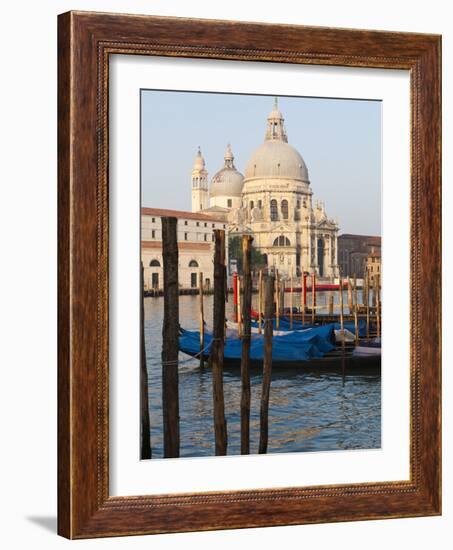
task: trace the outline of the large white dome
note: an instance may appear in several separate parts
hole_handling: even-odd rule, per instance
[[[267,140],[253,153],[247,164],[245,172],[245,179],[266,178],[285,178],[299,180],[309,183],[309,177],[307,168],[303,159],[296,149],[284,141],[276,140]]]

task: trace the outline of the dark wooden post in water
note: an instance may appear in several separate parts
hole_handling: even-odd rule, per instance
[[[199,272],[199,304],[200,340],[200,368],[204,367],[203,351],[204,349],[204,310],[203,287],[203,272]]]
[[[242,337],[242,298],[241,294],[242,290],[241,278],[239,275],[237,278],[237,301],[238,321],[237,319],[238,325],[238,337]]]
[[[226,455],[227,451],[227,428],[225,415],[223,381],[224,344],[225,328],[225,278],[226,274],[225,267],[225,232],[222,230],[215,230],[214,283],[213,331],[213,338],[209,360],[212,371],[213,383],[214,419],[215,443],[215,455]]]
[[[302,294],[301,298],[302,306],[302,325],[306,324],[305,323],[305,319],[306,299],[306,274],[305,271],[302,275],[302,291],[301,289]]]
[[[238,276],[237,272],[234,272],[233,277],[233,299],[234,313],[234,317],[236,324],[238,321]]]
[[[293,279],[291,276],[290,281],[290,327],[292,330],[293,326]]]
[[[162,394],[164,441],[164,457],[179,457],[179,445],[180,441],[179,418],[178,358],[179,310],[178,259],[177,230],[177,219],[173,217],[162,217],[163,288],[164,300],[164,312],[162,336]]]
[[[353,307],[354,317],[355,339],[355,343],[358,344],[359,342],[359,334],[358,313],[358,304],[357,299],[358,299],[356,278],[354,276],[353,285],[354,285],[353,292],[354,290],[353,299]]]
[[[311,321],[313,325],[315,323],[316,305],[316,276],[314,272],[313,271],[312,278],[312,290],[311,288],[312,294],[312,310]]]
[[[286,282],[286,278],[284,281],[283,278],[280,287],[280,310],[285,317],[285,296]]]
[[[241,365],[241,454],[250,454],[250,404],[251,400],[250,377],[250,357],[251,323],[252,282],[251,271],[251,244],[253,240],[252,236],[245,235],[242,239],[243,265],[243,293],[242,308],[243,330],[242,342]]]
[[[258,291],[259,295],[258,302],[258,331],[261,336],[262,333],[262,324],[263,302],[263,271],[264,270],[260,269],[259,274]]]
[[[148,459],[152,458],[150,432],[149,400],[148,389],[148,379],[146,357],[144,321],[144,273],[143,263],[141,263],[141,302],[140,317],[141,331],[140,335],[141,343],[141,358],[140,381],[140,399],[141,421],[141,459]]]
[[[276,329],[278,330],[280,326],[280,306],[279,285],[279,277],[278,270],[276,270],[276,275],[274,280],[275,292],[275,305],[276,325]]]
[[[370,287],[369,282],[369,277],[368,268],[366,271],[366,325],[366,337],[369,338],[370,336],[370,315],[369,296]]]
[[[343,302],[343,283],[341,275],[339,278],[339,292],[340,314],[340,319],[341,341],[343,353],[344,353],[345,338],[344,335],[344,314],[343,309],[344,311]]]
[[[365,309],[367,302],[367,271],[365,267],[365,270],[362,281],[362,304]]]
[[[268,419],[269,401],[272,370],[272,349],[273,327],[273,299],[275,282],[273,276],[268,275],[265,279],[265,285],[264,340],[263,380],[262,385],[262,391],[260,413],[260,430],[259,453],[263,454],[267,452],[268,442]]]
[[[381,329],[380,308],[380,277],[379,275],[375,275],[375,284],[376,306],[376,323],[377,337],[379,338],[381,335]]]

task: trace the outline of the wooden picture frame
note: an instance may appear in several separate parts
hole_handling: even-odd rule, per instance
[[[58,394],[58,533],[69,538],[79,538],[300,524],[324,522],[436,515],[441,513],[441,131],[441,38],[435,35],[277,25],[238,22],[76,12],[59,15],[58,38],[59,55],[58,148],[58,291],[59,295]],[[411,118],[411,214],[410,441],[410,481],[168,495],[123,497],[109,497],[108,444],[109,327],[108,234],[108,104],[109,58],[111,54],[185,57],[410,70]],[[430,329],[422,332],[422,324]]]

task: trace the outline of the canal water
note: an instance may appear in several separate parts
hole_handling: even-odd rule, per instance
[[[269,453],[357,449],[372,449],[381,447],[381,375],[373,373],[366,374],[307,373],[292,369],[273,369],[269,408]],[[180,417],[180,457],[214,456],[214,449],[212,384],[210,368],[200,369],[198,361],[181,353],[179,371]],[[151,426],[151,439],[153,458],[163,458],[163,435],[161,369],[160,360],[162,337],[163,298],[145,298],[145,337],[148,373]],[[228,454],[240,454],[240,369],[227,368],[224,372],[224,385],[228,438]],[[251,370],[251,453],[258,453],[259,431],[259,416],[262,376],[259,370]],[[180,325],[186,329],[199,330],[198,296],[180,296]],[[212,324],[212,296],[205,296],[205,318],[210,331]],[[328,303],[329,292],[317,292],[317,304]],[[227,318],[232,319],[232,296],[227,304]]]

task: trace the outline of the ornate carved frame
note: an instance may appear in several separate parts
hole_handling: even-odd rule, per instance
[[[77,538],[387,518],[441,514],[441,372],[440,368],[441,328],[441,84],[440,80],[441,38],[433,35],[324,28],[79,12],[70,12],[59,16],[59,93],[58,116],[59,298],[58,397],[59,401],[58,532],[67,538]],[[411,440],[409,481],[151,496],[109,497],[108,470],[108,214],[108,98],[109,58],[111,54],[185,57],[400,69],[410,70],[411,88],[411,383]],[[421,321],[431,330],[421,334]]]

